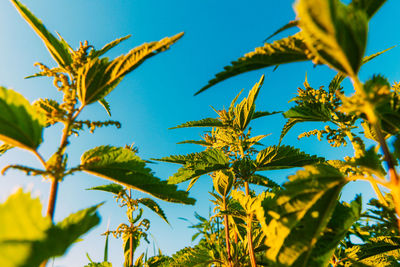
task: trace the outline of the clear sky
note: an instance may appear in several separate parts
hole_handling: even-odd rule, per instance
[[[289,102],[303,82],[306,72],[311,86],[317,87],[326,85],[335,73],[326,67],[315,67],[309,62],[280,66],[274,73],[271,68],[244,74],[221,83],[196,97],[192,95],[226,65],[231,61],[261,45],[266,36],[296,17],[290,0],[270,1],[262,0],[234,1],[220,0],[173,0],[169,1],[145,0],[21,0],[53,32],[57,31],[75,48],[79,46],[79,41],[87,40],[97,48],[117,38],[130,34],[133,36],[110,52],[108,57],[115,57],[142,43],[156,40],[184,31],[186,35],[168,51],[150,59],[128,76],[108,97],[112,111],[112,119],[122,122],[122,130],[111,128],[97,130],[94,134],[84,133],[78,138],[72,138],[68,152],[71,165],[77,164],[83,152],[99,145],[107,144],[118,146],[134,143],[140,148],[140,157],[147,159],[199,151],[200,147],[189,145],[176,145],[180,140],[199,139],[203,129],[167,130],[186,121],[216,116],[209,105],[218,108],[229,105],[232,98],[243,88],[247,91],[265,74],[266,78],[257,103],[257,109],[270,111],[287,110],[290,106]],[[61,98],[49,78],[22,79],[38,71],[32,64],[38,61],[53,67],[53,61],[41,41],[19,15],[10,2],[2,0],[0,6],[0,85],[15,89],[32,101],[40,97]],[[106,200],[105,205],[99,209],[103,222],[84,237],[84,241],[74,245],[64,257],[55,260],[54,266],[82,266],[87,263],[86,252],[97,262],[103,258],[104,237],[99,235],[106,230],[108,219],[112,229],[125,220],[124,210],[119,208],[111,196],[101,192],[85,191],[90,187],[108,183],[102,179],[84,174],[76,174],[65,179],[60,186],[55,214],[57,222],[70,213]],[[145,216],[151,220],[150,231],[154,237],[149,245],[142,246],[135,256],[148,249],[149,255],[153,255],[153,242],[168,256],[191,243],[192,231],[180,217],[196,222],[193,215],[195,211],[207,217],[210,206],[208,191],[211,187],[210,178],[205,176],[200,179],[191,192],[191,196],[197,199],[196,206],[185,206],[158,201],[164,210],[171,223],[171,227],[148,211]],[[367,54],[371,54],[400,43],[398,12],[400,8],[400,1],[390,0],[371,21]],[[27,177],[16,171],[10,171],[0,178],[0,200],[4,201],[18,185],[39,195],[46,207],[50,184],[37,177]],[[325,142],[319,142],[314,138],[297,140],[297,135],[305,129],[313,130],[315,125],[298,126],[284,139],[285,143],[298,147],[309,153],[325,157],[329,159],[342,158],[349,149],[333,149]],[[383,73],[391,82],[400,80],[400,48],[395,48],[361,68],[361,79],[365,80],[375,73]],[[284,122],[281,114],[257,120],[253,125],[254,134],[273,134],[265,139],[265,145],[276,145]],[[15,149],[0,158],[1,168],[10,163],[39,166],[35,158],[27,152]],[[44,141],[39,151],[47,158],[54,152],[54,146],[59,143],[60,126],[45,130]],[[115,266],[121,266],[123,259],[121,241],[110,238],[109,259]],[[371,197],[369,187],[363,183],[347,186],[342,197],[347,200],[353,199],[356,193],[365,192],[364,202]],[[166,179],[177,170],[177,166],[159,162],[151,166],[159,178]],[[94,105],[82,114],[82,119],[107,120],[107,114],[100,106]],[[280,183],[295,170],[272,172],[265,174]],[[343,85],[351,87],[347,80]],[[289,31],[278,38],[294,32]]]

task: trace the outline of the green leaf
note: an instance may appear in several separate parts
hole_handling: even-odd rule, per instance
[[[360,9],[364,10],[367,14],[369,19],[375,14],[386,1],[387,0],[352,0],[351,4],[350,5],[358,9]]]
[[[264,111],[256,111],[253,113],[252,120],[263,117],[272,115],[282,113],[281,111],[272,112]]]
[[[103,191],[115,194],[115,195],[119,195],[121,192],[125,190],[123,186],[119,184],[114,183],[110,183],[112,184],[98,186],[87,189],[88,190],[94,190]]]
[[[375,150],[375,146],[371,146],[365,153],[362,157],[356,159],[354,163],[356,165],[367,168],[377,173],[382,176],[383,176],[387,175],[382,165],[382,161],[381,156],[376,153]]]
[[[72,214],[56,225],[52,225],[50,218],[42,216],[42,206],[39,199],[32,199],[29,193],[23,193],[21,189],[9,197],[6,202],[0,205],[0,218],[2,225],[0,232],[0,266],[7,266],[24,267],[39,266],[43,261],[55,256],[62,256],[71,245],[79,239],[79,237],[99,223],[100,219],[96,212],[98,205]]]
[[[334,252],[349,230],[352,225],[360,218],[362,205],[361,201],[361,197],[358,197],[349,204],[347,203],[337,203],[329,222],[311,251],[306,251],[298,258],[294,264],[294,266],[299,266],[302,264],[305,266],[328,266]],[[305,261],[307,257],[307,263]]]
[[[30,104],[22,95],[10,89],[0,87],[0,108],[2,111],[0,114],[0,140],[8,144],[30,150],[36,150],[42,141],[42,131],[45,124],[45,119],[42,115],[37,113],[35,109]]]
[[[106,58],[100,59],[96,57],[91,59],[81,68],[78,71],[77,83],[78,95],[79,100],[85,105],[101,100],[113,90],[126,75],[138,67],[147,59],[155,55],[168,49],[173,44],[183,36],[183,32],[171,37],[167,37],[159,41],[143,44],[133,49],[125,55],[120,56],[111,61]]]
[[[265,243],[270,247],[266,254],[269,259],[276,262],[280,265],[289,266],[304,252],[311,248],[315,245],[316,239],[325,228],[334,209],[340,192],[342,188],[347,182],[343,175],[335,168],[325,165],[317,165],[315,166],[306,166],[304,170],[299,171],[294,175],[289,177],[290,181],[284,184],[285,190],[279,191],[276,197],[271,199],[265,199],[262,203],[263,209],[257,209],[257,217],[267,238]],[[296,234],[292,235],[295,231],[300,231]]]
[[[275,182],[272,180],[262,175],[258,174],[253,174],[247,181],[252,184],[254,184],[264,186],[270,188],[280,188],[280,185]]]
[[[265,42],[271,38],[284,31],[291,28],[299,26],[298,25],[298,20],[294,20],[292,21],[291,21],[277,30],[272,34],[265,39],[264,42]]]
[[[285,146],[271,146],[261,151],[257,154],[256,163],[258,171],[267,170],[273,170],[290,168],[297,167],[302,167],[306,165],[322,162],[323,158],[318,157],[314,155],[312,156],[301,151],[293,147],[283,145]]]
[[[353,78],[358,72],[361,65],[366,45],[368,29],[368,15],[362,10],[351,6],[347,6],[338,0],[299,0],[295,7],[299,20],[299,24],[306,44],[314,56],[324,63],[342,72]]]
[[[110,105],[104,98],[102,99],[101,99],[98,101],[101,106],[103,106],[109,116],[111,117],[111,110]]]
[[[206,118],[196,121],[190,121],[179,125],[168,129],[172,129],[185,128],[192,127],[224,127],[224,126],[223,122],[218,119],[214,118]]]
[[[283,114],[285,118],[294,119],[303,121],[321,121],[325,122],[330,120],[330,112],[328,108],[324,105],[320,103],[309,103],[306,105],[299,105],[291,108],[287,111],[283,113]]]
[[[264,76],[263,74],[258,83],[256,83],[250,91],[247,98],[244,98],[241,103],[240,103],[235,107],[234,111],[235,117],[234,122],[241,130],[245,130],[252,119],[255,111],[255,102],[264,80]]]
[[[390,264],[385,264],[387,259],[393,256],[397,263],[400,258],[400,237],[384,236],[380,236],[376,238],[370,238],[368,243],[362,245],[354,246],[346,250],[347,257],[353,260],[358,261],[365,264],[373,264],[376,266],[375,264],[379,264],[379,266],[395,266]]]
[[[203,140],[187,140],[179,142],[176,144],[196,144],[206,146],[211,146],[211,144]]]
[[[42,40],[49,51],[51,55],[58,64],[62,67],[69,66],[72,62],[72,58],[68,44],[61,38],[61,40],[59,40],[48,31],[40,20],[35,17],[26,7],[16,0],[10,0],[24,19],[33,29],[36,33]]]
[[[110,262],[106,262],[96,263],[92,262],[88,264],[83,267],[112,267],[112,264]]]
[[[0,146],[0,156],[3,155],[9,150],[13,148],[14,148],[14,146],[7,144],[3,144],[1,145]]]
[[[229,159],[224,153],[224,152],[218,149],[209,149],[202,152],[185,155],[181,155],[165,157],[160,159],[154,159],[156,160],[166,162],[180,164],[184,166],[177,171],[173,176],[169,177],[168,182],[172,184],[177,184],[189,180],[195,179],[205,174],[213,172],[218,170],[229,169]]]
[[[267,43],[262,47],[256,48],[254,52],[247,53],[236,61],[233,61],[231,66],[224,67],[225,70],[217,74],[215,78],[209,81],[207,85],[200,89],[195,95],[199,94],[212,86],[220,82],[237,75],[250,71],[272,66],[288,63],[308,60],[309,59],[305,51],[307,49],[305,44],[300,36],[298,34],[276,41],[271,44]]]
[[[150,169],[146,167],[146,163],[135,154],[131,149],[107,146],[99,146],[84,153],[81,158],[81,170],[106,179],[116,182],[125,186],[151,195],[155,197],[167,201],[188,204],[194,204],[195,200],[188,197],[188,193],[183,191],[177,190],[177,186],[168,184],[166,181],[162,181],[158,178],[154,176]]]
[[[166,216],[164,212],[158,204],[153,200],[149,198],[141,198],[137,200],[139,201],[138,202],[142,204],[154,212],[162,218],[165,222],[169,224],[169,221],[168,221]]]
[[[117,45],[123,41],[124,41],[130,38],[131,36],[132,35],[127,35],[127,36],[119,38],[105,45],[102,49],[98,50],[94,50],[94,49],[90,51],[89,57],[94,58],[99,57],[103,55],[111,49],[115,47]]]

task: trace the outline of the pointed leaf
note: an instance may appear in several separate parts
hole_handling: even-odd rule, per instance
[[[367,14],[369,19],[370,18],[380,9],[380,7],[387,1],[385,0],[352,0],[351,4],[350,5],[354,6],[356,8],[364,10]]]
[[[168,129],[171,129],[185,128],[192,127],[224,127],[224,124],[219,119],[213,118],[207,118],[196,121],[190,121],[179,125],[171,128]]]
[[[131,36],[132,35],[127,35],[127,36],[119,38],[105,45],[102,49],[98,50],[91,50],[90,55],[88,55],[92,58],[99,57],[103,55],[111,49],[113,48],[120,43],[125,40],[129,39]]]
[[[299,26],[298,25],[298,20],[294,20],[292,21],[291,21],[277,30],[272,34],[265,39],[264,42],[265,42],[271,38],[284,31],[291,28]]]
[[[141,191],[163,200],[173,202],[188,204],[194,204],[195,200],[188,197],[188,193],[183,191],[177,190],[177,186],[168,184],[166,181],[162,181],[158,178],[154,176],[150,169],[146,167],[146,163],[141,159],[130,149],[107,146],[99,146],[84,153],[81,158],[81,170],[92,174],[118,183],[130,188]]]
[[[183,32],[174,36],[165,38],[159,41],[143,44],[133,49],[125,55],[120,56],[111,61],[106,58],[100,59],[96,57],[89,60],[83,67],[78,70],[77,85],[79,99],[83,105],[87,105],[102,99],[112,91],[126,75],[138,67],[147,59],[157,54],[166,50],[183,36]]]
[[[169,221],[168,221],[164,212],[158,204],[153,200],[149,198],[142,198],[138,199],[138,202],[142,204],[154,212],[162,218],[165,222],[169,224]]]
[[[314,244],[311,243],[304,244],[300,247],[292,246],[295,237],[291,236],[291,232],[306,227],[305,233],[301,233],[298,239],[304,238],[310,234],[315,237],[319,235],[324,228],[330,217],[339,195],[342,188],[347,182],[343,175],[335,168],[325,165],[318,165],[314,166],[306,166],[304,170],[299,171],[294,175],[289,177],[290,181],[284,184],[285,190],[279,191],[276,197],[272,199],[267,199],[263,201],[262,205],[265,209],[258,209],[256,214],[260,221],[263,231],[267,237],[266,244],[270,246],[267,252],[267,256],[270,260],[275,261],[285,266],[290,266],[297,257],[289,257],[285,256],[287,252],[297,253]],[[306,217],[307,224],[314,225],[311,230],[309,226],[302,224],[298,224]],[[307,238],[298,242],[309,242]],[[287,241],[288,246],[284,246]]]
[[[306,165],[318,163],[323,161],[323,158],[318,157],[314,155],[312,156],[301,151],[300,150],[290,146],[271,146],[259,152],[256,159],[257,169],[259,171],[266,170],[283,169],[297,167],[301,167]]]
[[[106,111],[109,116],[111,117],[111,109],[109,104],[104,98],[102,99],[101,99],[98,101],[100,105],[102,105]]]
[[[181,164],[184,166],[177,171],[173,176],[169,177],[168,182],[172,184],[177,184],[189,180],[197,178],[205,174],[210,173],[215,171],[229,168],[229,158],[221,150],[217,149],[209,149],[199,153],[194,153],[186,155],[182,155],[166,157],[155,160],[173,163]]]
[[[280,188],[280,185],[275,182],[272,180],[262,175],[258,174],[253,174],[248,180],[249,183],[264,186],[270,188]]]
[[[203,140],[187,140],[179,142],[176,144],[196,144],[204,146],[211,146],[211,144]]]
[[[87,189],[88,190],[94,190],[103,191],[115,194],[115,195],[119,195],[121,192],[125,190],[123,186],[119,184],[114,183],[110,183],[112,184],[98,186]]]
[[[236,61],[232,62],[232,65],[224,67],[225,70],[217,74],[215,78],[209,81],[209,83],[198,91],[195,95],[199,94],[214,85],[222,81],[242,73],[267,67],[288,63],[308,60],[307,54],[304,52],[306,47],[301,37],[297,35],[292,36],[276,41],[271,44],[267,43],[262,47],[256,48],[254,52],[247,53]]]
[[[22,267],[39,266],[43,261],[56,256],[62,256],[71,245],[78,240],[78,238],[99,223],[100,219],[96,212],[97,206],[82,210],[69,216],[61,222],[55,225],[52,225],[50,218],[42,216],[42,206],[39,199],[32,199],[29,193],[23,193],[21,189],[11,196],[4,204],[0,204],[0,219],[2,222],[2,226],[0,230],[0,266],[15,266]]]
[[[28,23],[38,35],[42,40],[49,51],[51,55],[58,64],[62,67],[69,66],[72,62],[72,57],[69,51],[69,46],[63,40],[59,40],[48,31],[40,20],[35,17],[26,7],[16,0],[11,0],[11,1],[17,9],[21,15]]]
[[[42,141],[42,131],[45,124],[45,119],[42,115],[37,113],[35,109],[30,104],[23,96],[13,90],[0,87],[0,139],[8,144],[30,150],[36,150]]]
[[[272,115],[282,113],[281,111],[272,112],[264,111],[256,111],[253,113],[252,120],[263,117]]]
[[[283,114],[285,118],[296,119],[304,121],[321,121],[325,122],[330,120],[330,112],[326,106],[320,103],[317,103],[313,104],[310,103],[306,105],[300,105],[293,107],[287,111],[283,113]]]
[[[357,74],[361,65],[366,45],[368,29],[368,18],[366,13],[362,10],[344,5],[340,0],[299,0],[295,6],[296,12],[299,18],[299,24],[306,44],[314,56],[324,63],[352,77]]]

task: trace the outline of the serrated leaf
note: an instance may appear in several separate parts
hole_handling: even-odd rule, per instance
[[[290,168],[297,167],[302,167],[306,165],[318,163],[323,161],[323,158],[318,157],[312,154],[312,156],[301,151],[300,150],[290,146],[271,146],[261,151],[257,154],[256,163],[258,171],[267,170],[273,170]]]
[[[51,55],[58,64],[62,67],[69,66],[72,62],[72,57],[69,50],[69,47],[63,39],[59,40],[48,31],[40,20],[33,15],[26,7],[16,0],[10,0],[14,5],[20,14],[24,19],[33,29],[36,33],[42,40],[49,51]]]
[[[106,185],[102,185],[94,187],[87,189],[88,190],[94,190],[103,191],[115,194],[115,195],[119,195],[119,193],[125,190],[123,186],[119,184],[113,183]]]
[[[250,176],[248,180],[247,180],[249,183],[264,186],[270,188],[280,188],[280,185],[275,182],[272,180],[262,175],[258,174],[252,174],[254,175]]]
[[[103,106],[103,107],[106,111],[109,116],[111,117],[111,110],[110,105],[104,98],[102,99],[101,99],[98,101],[101,106]]]
[[[234,120],[234,124],[238,126],[242,131],[245,130],[252,119],[255,111],[255,102],[264,80],[264,76],[263,74],[258,83],[256,83],[250,91],[247,98],[244,98],[241,103],[240,103],[235,107],[234,112],[235,116]]]
[[[224,124],[219,119],[213,118],[207,118],[196,121],[190,121],[179,125],[171,128],[168,129],[171,129],[185,128],[194,127],[224,127]]]
[[[380,156],[375,152],[375,147],[372,146],[367,150],[363,156],[356,159],[354,163],[359,166],[365,167],[375,172],[376,172],[382,176],[383,176],[387,175],[382,165],[382,161]]]
[[[295,20],[291,21],[285,25],[281,27],[272,34],[265,39],[264,42],[265,42],[271,38],[284,31],[291,28],[299,26],[298,25],[298,20]]]
[[[141,198],[137,200],[139,201],[138,202],[142,204],[154,212],[159,216],[167,223],[169,224],[169,221],[168,221],[166,216],[164,212],[158,204],[153,200],[149,198]]]
[[[364,10],[367,14],[369,19],[370,18],[380,9],[380,8],[386,1],[387,0],[352,0],[351,5],[356,8]]]
[[[304,41],[314,56],[324,63],[346,74],[353,78],[358,72],[361,65],[365,50],[368,30],[368,16],[363,10],[344,5],[340,0],[299,0],[295,6],[296,12],[299,18],[299,25],[302,31]]]
[[[119,38],[107,44],[102,48],[99,50],[91,50],[89,56],[89,57],[94,58],[99,57],[103,55],[111,49],[113,48],[120,43],[125,40],[129,39],[131,36],[132,35],[127,35],[127,36]]]
[[[52,225],[50,218],[42,216],[42,206],[39,199],[33,199],[29,193],[23,193],[21,189],[8,198],[6,202],[0,205],[0,218],[2,225],[0,232],[0,266],[24,267],[39,266],[43,261],[56,256],[60,256],[64,254],[70,245],[77,241],[80,236],[85,233],[99,223],[100,219],[96,212],[98,205],[72,214],[56,225]]]
[[[30,104],[22,95],[10,89],[0,87],[0,140],[1,140],[8,144],[30,150],[36,150],[42,141],[42,131],[45,124],[45,119],[42,115],[37,113],[35,109]]]
[[[256,111],[253,113],[252,120],[263,117],[272,115],[282,113],[281,111],[272,112],[264,111]]]
[[[78,97],[84,106],[85,105],[101,100],[113,90],[126,75],[138,67],[147,59],[157,54],[166,50],[183,36],[183,32],[174,36],[165,38],[159,41],[143,44],[133,49],[125,55],[120,56],[111,61],[106,58],[100,59],[96,57],[89,60],[83,67],[78,70],[77,85]]]
[[[186,140],[184,141],[179,142],[176,144],[196,144],[205,146],[209,146],[213,145],[203,140]]]
[[[267,252],[267,258],[284,266],[290,266],[296,259],[296,257],[286,257],[287,253],[293,253],[298,256],[313,244],[314,237],[318,236],[327,224],[339,195],[340,191],[347,181],[339,171],[332,167],[325,165],[317,165],[315,166],[306,166],[304,170],[299,171],[294,175],[289,177],[290,181],[284,184],[285,190],[279,191],[276,197],[272,199],[267,199],[263,201],[262,205],[265,209],[258,209],[256,214],[260,221],[263,231],[267,237],[266,244],[270,247]],[[298,242],[306,242],[297,250],[294,242],[296,236],[291,236],[291,232],[295,230],[304,217],[308,225],[302,224],[306,231],[299,234]],[[308,236],[309,239],[299,240]]]
[[[174,184],[181,183],[188,180],[195,179],[205,174],[210,173],[215,171],[229,168],[229,158],[221,150],[217,149],[209,149],[202,152],[189,154],[187,155],[182,155],[166,157],[155,160],[180,164],[184,166],[177,171],[173,176],[169,177],[168,182]]]
[[[109,262],[105,262],[97,263],[92,262],[88,264],[83,267],[112,267],[112,263]]]
[[[4,154],[9,150],[15,147],[9,144],[3,144],[1,145],[0,146],[0,156]]]
[[[99,146],[84,153],[81,158],[81,170],[112,181],[133,189],[149,194],[155,197],[166,201],[187,204],[194,204],[195,200],[188,197],[188,193],[177,189],[176,185],[167,184],[167,181],[162,181],[158,178],[154,176],[150,169],[146,167],[146,162],[139,158],[132,150],[125,148],[106,146]]]
[[[394,266],[390,264],[384,264],[387,258],[392,257],[398,261],[400,258],[400,237],[385,236],[381,236],[376,238],[370,238],[368,243],[362,245],[354,246],[346,250],[347,257],[365,264],[376,264],[380,266]]]
[[[303,266],[328,266],[334,252],[337,247],[351,227],[360,217],[362,204],[361,197],[358,196],[355,200],[350,203],[337,203],[329,222],[311,251],[306,251],[299,257],[297,259],[293,266],[295,266],[303,264]],[[298,238],[297,234],[293,233]]]
[[[319,103],[315,103],[315,104],[310,103],[306,105],[296,106],[291,108],[287,111],[283,113],[283,114],[285,118],[301,120],[302,121],[321,121],[325,122],[330,120],[330,112],[325,106],[325,105]]]
[[[250,71],[272,66],[288,63],[309,60],[305,52],[306,47],[301,37],[298,34],[275,41],[271,44],[267,43],[262,47],[256,48],[254,52],[247,53],[242,57],[235,61],[229,66],[224,67],[225,70],[215,75],[216,77],[208,82],[209,83],[194,94],[196,95],[204,91],[214,85],[220,82],[237,75]]]

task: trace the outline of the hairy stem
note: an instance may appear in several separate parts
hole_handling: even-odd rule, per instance
[[[251,213],[247,215],[247,235],[248,245],[249,255],[252,267],[257,267],[256,261],[253,244],[252,239],[252,226],[253,214]],[[250,194],[249,189],[249,185],[247,181],[243,184],[245,185],[246,196],[249,196]]]
[[[58,188],[58,183],[57,179],[53,179],[52,181],[50,193],[48,205],[47,212],[47,217],[48,215],[53,223],[54,220],[55,205],[56,201]]]

